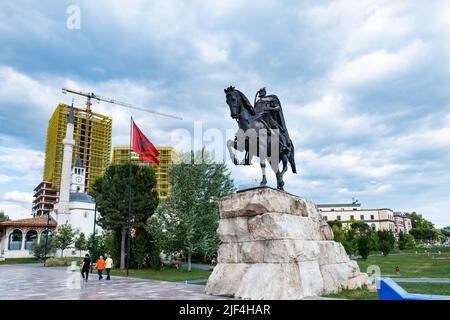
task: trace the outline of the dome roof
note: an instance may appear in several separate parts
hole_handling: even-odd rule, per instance
[[[80,202],[91,203],[95,203],[95,199],[93,197],[86,193],[80,192],[71,192],[70,194],[69,201],[74,202]]]

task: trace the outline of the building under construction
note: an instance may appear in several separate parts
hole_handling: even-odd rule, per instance
[[[74,133],[75,145],[73,155],[73,163],[79,155],[85,169],[85,192],[92,192],[92,184],[95,179],[103,174],[109,162],[110,157],[112,130],[112,119],[106,116],[96,113],[77,108],[74,108],[75,119],[74,124]],[[60,186],[63,152],[63,140],[65,136],[69,110],[70,106],[63,104],[59,104],[50,119],[47,132],[46,151],[44,170],[44,181],[51,182],[53,188],[59,190]]]
[[[103,174],[109,162],[111,151],[112,123],[112,119],[106,116],[78,108],[74,108],[74,134],[75,144],[73,154],[73,162],[80,156],[85,172],[85,183],[84,192],[92,192],[92,183],[95,179]],[[34,190],[33,208],[32,213],[35,217],[43,214],[47,214],[52,211],[54,203],[58,200],[61,178],[63,155],[63,140],[66,134],[66,130],[70,106],[63,104],[59,104],[53,113],[49,121],[47,132],[46,150],[43,181]]]
[[[174,147],[168,146],[156,146],[159,152],[159,157],[160,162],[159,166],[155,164],[144,163],[150,165],[154,168],[156,176],[157,184],[157,191],[160,199],[166,199],[170,193],[170,186],[168,177],[170,168],[176,160],[178,156],[178,153]],[[112,164],[119,164],[128,162],[130,159],[130,146],[114,146],[113,151]],[[139,155],[133,151],[131,151],[131,161],[137,163],[142,163],[139,158]]]

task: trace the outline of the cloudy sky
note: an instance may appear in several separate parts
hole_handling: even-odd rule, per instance
[[[58,102],[70,103],[72,97],[61,94],[61,86],[74,87],[183,117],[183,121],[154,116],[141,112],[132,113],[138,124],[155,144],[172,144],[183,150],[204,145],[224,144],[227,131],[235,130],[236,123],[230,118],[223,91],[226,86],[233,85],[243,91],[251,101],[259,88],[266,86],[268,93],[278,95],[282,103],[291,137],[295,144],[298,174],[286,173],[286,190],[321,203],[349,202],[355,196],[365,208],[390,208],[396,211],[418,211],[440,227],[450,225],[450,38],[450,1],[373,1],[369,0],[321,1],[239,1],[235,0],[205,1],[75,1],[32,1],[2,0],[0,6],[0,208],[14,219],[31,213],[32,190],[42,179],[47,123]],[[92,109],[113,117],[113,145],[128,143],[130,110],[97,102]],[[242,169],[230,165],[236,185],[245,185],[260,177],[259,166]],[[79,29],[67,28],[67,21],[72,11],[70,5],[78,6],[81,16]],[[181,139],[185,131],[194,132],[196,126],[197,140]],[[211,134],[223,134],[222,141],[212,141]],[[275,185],[275,178],[269,172],[269,184]],[[75,104],[81,106],[84,100],[76,97]]]

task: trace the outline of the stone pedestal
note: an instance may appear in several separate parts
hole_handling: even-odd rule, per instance
[[[360,287],[368,282],[367,274],[361,273],[356,262],[350,260],[341,244],[333,241],[333,231],[322,218],[314,202],[270,188],[255,188],[225,197],[220,201],[220,221],[217,233],[222,242],[218,252],[218,262],[207,283],[206,290],[207,294],[227,296],[244,299],[300,299],[306,297],[338,292],[344,289],[352,289]]]

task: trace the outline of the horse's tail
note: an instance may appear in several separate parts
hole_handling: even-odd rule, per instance
[[[294,155],[295,157],[294,146],[291,140],[291,149],[289,153],[289,162],[291,166],[292,171],[295,175],[297,173],[296,169],[295,160]]]

